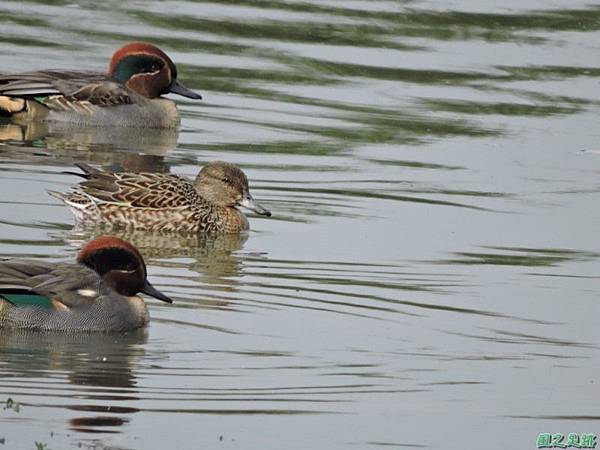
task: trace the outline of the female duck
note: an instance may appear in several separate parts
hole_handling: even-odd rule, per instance
[[[140,173],[112,173],[95,169],[85,164],[76,164],[84,173],[71,173],[87,179],[66,193],[48,192],[53,196],[60,199],[69,206],[77,221],[82,225],[106,225],[110,227],[156,231],[173,231],[238,233],[249,229],[248,220],[236,206],[242,206],[262,215],[271,216],[270,212],[257,203],[250,194],[247,177],[237,166],[216,160],[208,164],[202,169],[193,183],[188,179],[172,174]]]
[[[186,88],[177,81],[177,71],[173,62],[163,51],[148,43],[136,42],[125,45],[114,54],[109,65],[108,74],[78,71],[47,70],[0,76],[0,116],[10,117],[18,122],[41,120],[65,122],[81,125],[100,125],[163,128],[176,127],[180,121],[175,103],[160,96],[170,93],[178,94],[193,99],[201,99],[200,95]]]
[[[127,331],[145,326],[149,319],[148,311],[142,299],[135,294],[144,293],[170,304],[172,300],[154,288],[146,279],[146,267],[140,253],[129,243],[116,237],[104,236],[91,241],[80,251],[76,263],[55,263],[31,260],[10,260],[0,261],[0,328],[14,328],[50,331]]]

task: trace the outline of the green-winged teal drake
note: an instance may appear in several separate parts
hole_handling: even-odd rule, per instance
[[[0,328],[13,328],[52,331],[86,331],[103,332],[132,330],[145,326],[150,318],[145,303],[137,294],[143,293],[169,303],[173,301],[154,288],[147,280],[146,266],[138,250],[128,242],[112,236],[103,236],[89,242],[80,252],[75,263],[60,263],[19,259],[0,261]]]
[[[169,128],[179,126],[179,116],[175,103],[161,96],[170,93],[178,94],[193,99],[201,99],[201,96],[181,85],[177,80],[177,71],[173,61],[162,51],[151,43],[135,42],[126,45],[116,51],[111,60],[107,74],[93,72],[58,70],[46,70],[4,75],[0,75],[0,116],[10,117],[18,122],[42,120],[65,122],[81,125]]]
[[[249,229],[248,219],[236,206],[245,207],[261,215],[271,216],[270,212],[257,203],[250,194],[247,177],[238,166],[216,160],[203,167],[194,181],[172,174],[144,173],[112,173],[93,168],[85,164],[77,164],[83,173],[67,172],[86,178],[68,193],[48,192],[67,204],[81,226],[104,225],[110,228],[133,229],[156,231],[170,231],[239,233]]]

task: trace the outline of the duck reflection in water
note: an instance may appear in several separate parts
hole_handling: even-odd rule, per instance
[[[8,153],[17,160],[28,160],[39,163],[40,153],[46,152],[54,160],[68,166],[76,162],[82,162],[117,165],[122,159],[124,154],[138,155],[142,149],[145,155],[164,156],[170,153],[176,148],[179,131],[174,128],[161,129],[153,128],[144,129],[123,127],[104,127],[84,126],[74,127],[64,123],[42,122],[31,122],[23,125],[0,121],[0,142],[12,144],[1,149],[3,153]]]
[[[152,266],[171,270],[178,269],[193,271],[199,275],[199,279],[189,279],[190,283],[197,285],[198,281],[204,284],[220,286],[228,290],[235,291],[240,282],[238,278],[242,275],[243,263],[243,257],[239,254],[248,238],[248,233],[235,234],[162,233],[134,230],[126,230],[119,233],[119,236],[133,244]],[[56,236],[60,240],[66,240],[75,248],[79,248],[85,242],[106,232],[101,228],[75,228],[66,235]]]
[[[33,332],[18,330],[0,329],[0,360],[2,364],[5,381],[12,379],[19,380],[14,396],[18,398],[19,390],[36,388],[41,373],[66,374],[69,383],[74,386],[73,391],[68,397],[51,390],[44,394],[49,405],[60,405],[68,410],[81,412],[81,415],[69,419],[71,429],[81,432],[104,433],[120,432],[119,427],[129,421],[132,414],[140,410],[129,406],[129,402],[140,400],[137,387],[138,382],[136,373],[141,361],[146,356],[147,329],[141,329],[125,333],[97,334]],[[127,402],[127,406],[120,406],[119,402]],[[30,355],[25,360],[22,355]]]

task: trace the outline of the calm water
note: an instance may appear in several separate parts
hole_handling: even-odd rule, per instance
[[[34,336],[4,332],[0,337],[0,405],[12,398],[21,407],[0,409],[0,449],[34,449],[36,441],[51,448],[158,449],[168,448],[315,449],[438,448],[535,449],[538,433],[600,432],[598,401],[600,337],[597,314],[600,268],[600,127],[600,8],[588,0],[486,1],[468,0],[358,1],[101,1],[0,2],[0,57],[3,72],[50,67],[104,70],[113,51],[129,40],[149,40],[162,47],[178,62],[181,82],[203,94],[204,102],[180,101],[183,118],[180,133],[0,126],[0,256],[71,258],[91,235],[72,230],[72,215],[45,191],[65,189],[77,180],[61,172],[78,160],[113,169],[170,171],[194,177],[202,164],[218,158],[244,167],[256,199],[273,211],[273,218],[250,217],[252,232],[246,237],[197,238],[138,234],[128,236],[145,254],[153,284],[177,301],[172,306],[149,300],[152,324],[143,332],[112,336]]]

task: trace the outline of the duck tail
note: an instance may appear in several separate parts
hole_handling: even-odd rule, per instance
[[[13,114],[21,112],[25,110],[26,104],[25,100],[21,98],[15,97],[4,96],[0,96],[0,117],[11,117]]]
[[[83,173],[79,172],[67,171],[63,171],[60,173],[78,176],[86,179],[90,179],[90,177],[94,174],[101,173],[101,171],[87,164],[83,163],[75,163],[74,165],[80,169]]]
[[[90,217],[94,218],[97,213],[96,207],[92,199],[79,190],[76,189],[66,193],[62,193],[55,191],[47,190],[48,194],[58,199],[65,204],[73,215],[78,223],[85,223]]]
[[[51,196],[60,200],[64,202],[66,201],[66,195],[67,194],[56,191],[51,190],[47,190],[47,193]]]

